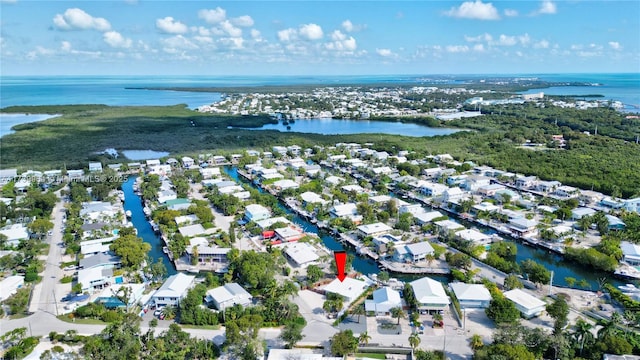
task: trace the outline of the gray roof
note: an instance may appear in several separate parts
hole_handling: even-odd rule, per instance
[[[422,254],[427,254],[435,252],[433,248],[428,242],[424,241],[423,242],[415,243],[410,244],[406,245],[407,250],[413,255]]]
[[[120,257],[117,256],[110,252],[108,253],[102,253],[81,259],[79,264],[80,268],[88,269],[93,267],[105,265],[118,265],[121,261]]]

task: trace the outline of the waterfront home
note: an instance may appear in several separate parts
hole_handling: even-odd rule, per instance
[[[520,195],[516,192],[510,189],[506,188],[505,189],[497,190],[494,195],[493,198],[502,203],[513,202],[511,201],[516,201],[520,199]]]
[[[385,224],[380,222],[364,225],[357,226],[358,235],[363,238],[368,236],[375,237],[383,235],[388,233],[392,231],[392,228]]]
[[[443,215],[438,211],[431,211],[429,212],[425,212],[414,214],[414,217],[416,221],[419,225],[423,225],[428,223],[434,220],[435,219],[443,217]]]
[[[574,187],[568,186],[564,185],[566,186],[558,186],[552,194],[557,198],[562,199],[578,198],[580,194],[580,190]]]
[[[449,189],[448,187],[442,184],[436,183],[424,183],[420,188],[420,192],[425,195],[433,197],[442,195],[443,193]]]
[[[540,315],[546,308],[546,303],[534,296],[520,289],[514,289],[504,293],[505,298],[506,298],[514,303],[517,309],[521,312],[522,316],[528,319]]]
[[[201,245],[187,247],[186,251],[187,257],[189,262],[192,262],[193,258],[197,256],[197,263],[216,263],[221,265],[221,268],[224,268],[227,264],[227,255],[231,248],[224,248],[216,246],[209,246],[206,244],[199,244]]]
[[[16,293],[18,289],[22,288],[24,285],[24,276],[15,275],[13,276],[9,276],[5,278],[0,281],[0,302],[5,300],[12,296]]]
[[[557,225],[559,226],[552,227],[548,229],[551,238],[550,240],[558,242],[564,241],[569,236],[573,235],[574,231],[571,227],[566,226],[562,225]]]
[[[14,246],[18,246],[21,240],[29,240],[29,233],[26,227],[22,224],[13,224],[7,226],[0,230],[0,234],[4,235],[7,239],[5,240],[7,245]]]
[[[620,199],[616,199],[609,197],[605,197],[597,204],[601,207],[605,209],[605,211],[611,210],[615,210],[620,209],[624,207],[624,201]]]
[[[96,221],[102,219],[110,218],[114,216],[119,212],[110,202],[92,201],[94,202],[83,202],[80,211],[80,216],[85,219]]]
[[[336,218],[347,218],[355,223],[359,224],[362,220],[362,216],[358,214],[357,205],[353,203],[342,204],[336,205],[331,208],[329,212],[331,217]]]
[[[218,167],[208,167],[204,168],[199,168],[199,171],[203,178],[203,179],[207,179],[216,178],[221,176],[220,168]]]
[[[434,167],[432,168],[427,168],[423,169],[422,173],[428,178],[435,178],[439,176],[442,170],[440,167]]]
[[[393,169],[387,166],[383,166],[381,167],[376,167],[371,169],[375,175],[388,175],[392,173],[393,173]]]
[[[182,160],[182,164],[183,168],[188,169],[194,166],[195,162],[193,158],[187,156],[183,156],[181,160]]]
[[[121,276],[114,278],[113,273],[113,268],[93,267],[92,268],[82,269],[78,271],[77,279],[77,283],[81,284],[82,292],[87,292],[92,293],[96,290],[101,289],[115,282],[121,283],[123,280]]]
[[[448,220],[442,220],[434,223],[434,224],[436,228],[436,233],[441,234],[446,234],[453,233],[458,230],[466,228],[464,226],[456,222],[446,219]]]
[[[199,221],[199,219],[196,214],[192,214],[188,215],[180,216],[175,217],[174,221],[178,226],[189,225],[193,224]]]
[[[536,184],[535,189],[537,191],[543,193],[547,193],[554,192],[558,187],[562,185],[559,181],[541,181]]]
[[[324,205],[328,203],[328,201],[324,200],[319,194],[312,192],[308,191],[301,194],[300,195],[303,205],[304,206],[308,204],[317,204]]]
[[[270,228],[273,225],[277,223],[285,224],[288,225],[292,223],[287,218],[283,217],[279,216],[281,217],[276,217],[255,221],[255,223],[263,230]]]
[[[466,229],[455,232],[455,236],[459,239],[465,241],[469,241],[476,245],[480,245],[485,246],[489,245],[492,241],[491,236],[482,233],[476,230],[472,229]]]
[[[392,245],[401,241],[399,237],[394,236],[390,234],[383,234],[385,235],[374,237],[372,240],[374,247],[377,252],[381,254],[386,252],[391,244]]]
[[[106,269],[119,268],[121,267],[121,258],[110,252],[106,253],[101,253],[83,258],[79,262],[79,269],[104,268]]]
[[[80,252],[85,258],[94,255],[101,253],[105,253],[109,252],[109,248],[111,243],[117,238],[114,237],[105,238],[85,241],[80,242]]]
[[[350,303],[361,295],[369,286],[367,282],[349,277],[346,277],[343,282],[336,278],[321,289],[326,293],[332,293],[343,297],[346,303]]]
[[[241,200],[247,200],[251,198],[251,193],[248,191],[240,191],[236,192],[233,192],[231,195]]]
[[[345,179],[341,177],[335,176],[331,175],[333,176],[329,176],[323,180],[331,186],[336,186],[345,181]]]
[[[516,188],[521,189],[528,189],[536,186],[537,182],[537,178],[534,176],[524,176],[516,178],[515,183]]]
[[[257,221],[269,218],[272,216],[270,210],[263,206],[258,204],[250,204],[245,207],[245,217],[247,221]]]
[[[388,287],[383,287],[378,289],[373,292],[373,300],[365,300],[365,311],[369,312],[373,312],[377,316],[381,316],[390,315],[390,309],[398,307],[402,307],[402,300],[398,291],[392,289]]]
[[[133,306],[142,300],[146,284],[128,283],[130,284],[115,284],[103,289],[101,293],[97,295],[95,302],[104,304],[108,309],[119,308],[125,308]],[[119,298],[116,296],[123,294],[126,290],[128,293],[128,304],[126,304]]]
[[[177,306],[181,300],[187,295],[188,290],[192,288],[195,284],[195,276],[183,274],[184,273],[177,273],[177,274],[170,276],[163,284],[153,295],[151,298],[151,303],[157,308],[161,308],[167,306]]]
[[[220,155],[215,155],[211,157],[208,160],[209,165],[221,165],[226,163],[227,161],[227,160],[224,156]]]
[[[228,284],[211,289],[206,292],[205,301],[219,310],[224,310],[229,307],[232,307],[236,305],[240,305],[244,307],[250,306],[252,304],[253,298],[246,290],[236,283],[226,283]]]
[[[305,236],[304,232],[300,229],[294,226],[290,225],[291,226],[280,228],[274,229],[276,237],[279,241],[286,242],[291,242],[299,240]]]
[[[489,213],[497,211],[501,208],[491,203],[487,202],[482,202],[482,203],[474,205],[472,208],[471,213],[476,214],[480,212],[485,212]]]
[[[392,198],[388,195],[379,195],[375,196],[372,196],[368,198],[368,200],[369,204],[377,206],[386,206],[388,203]]]
[[[490,185],[490,180],[488,177],[477,175],[472,175],[467,177],[460,186],[468,191],[475,192],[481,188]]]
[[[299,184],[292,180],[288,179],[282,179],[284,180],[275,181],[272,185],[276,190],[281,191],[287,190],[290,189],[295,189],[299,188]]]
[[[506,187],[500,184],[488,184],[490,185],[485,185],[477,188],[476,193],[484,197],[485,198],[490,197],[494,197],[497,192],[506,189]]]
[[[294,266],[301,268],[305,268],[312,264],[316,264],[319,258],[314,247],[306,242],[294,242],[292,243],[287,243],[284,247],[284,255],[292,262]]]
[[[109,223],[98,221],[99,222],[88,223],[86,222],[80,227],[82,239],[86,239],[90,237],[97,236],[106,236],[111,234],[110,225]]]
[[[424,241],[423,242],[413,243],[407,244],[403,246],[398,246],[398,248],[404,247],[406,254],[403,259],[399,259],[401,263],[407,261],[415,263],[417,262],[426,260],[426,256],[433,255],[434,251],[433,247],[428,242]]]
[[[206,233],[206,229],[200,224],[195,224],[191,225],[188,225],[177,228],[179,232],[182,236],[187,238],[196,236],[202,234]]]
[[[509,227],[511,231],[515,236],[524,237],[531,237],[537,233],[537,228],[538,222],[534,220],[530,220],[523,217],[519,218],[513,219],[509,221]]]
[[[460,305],[461,309],[482,308],[487,308],[489,305],[492,298],[490,293],[483,284],[468,284],[460,282],[454,282],[449,284],[449,285]]]
[[[173,190],[169,189],[170,190],[164,190],[158,191],[157,196],[158,203],[163,204],[170,200],[174,200],[178,198],[178,197],[177,193]]]
[[[442,198],[445,203],[453,203],[457,202],[462,199],[465,193],[459,188],[457,187],[453,187],[455,188],[449,188],[442,193]]]
[[[580,190],[580,194],[578,198],[581,206],[593,205],[597,204],[604,199],[605,196],[602,193],[590,190]]]
[[[447,185],[452,186],[458,186],[462,184],[467,180],[468,176],[468,175],[463,174],[461,175],[457,175],[449,176],[446,181]]]
[[[149,166],[148,165],[146,169],[148,174],[161,176],[167,176],[171,174],[172,173],[172,169],[171,165],[167,164],[159,164],[157,165]]]
[[[239,192],[243,192],[244,190],[245,189],[238,185],[233,185],[235,186],[228,186],[220,188],[218,190],[219,193],[225,195],[232,195]]]
[[[623,255],[622,261],[630,265],[635,266],[640,265],[640,245],[628,242],[629,241],[622,241],[620,245],[621,250]]]
[[[102,172],[103,168],[102,169],[102,164],[99,162],[90,162],[88,166],[89,170],[89,172]]]
[[[424,213],[426,211],[425,210],[419,203],[413,204],[406,203],[400,206],[397,206],[399,215],[400,214],[409,213],[413,216],[415,217],[416,214]]]
[[[409,283],[414,293],[414,296],[418,304],[418,310],[422,312],[425,311],[444,310],[450,305],[450,300],[445,291],[442,283],[427,277],[420,278]]]
[[[592,216],[597,212],[593,209],[584,207],[580,207],[571,210],[571,219],[574,220],[578,220],[586,216]]]
[[[605,215],[608,223],[608,229],[611,230],[624,230],[625,226],[626,226],[624,222],[619,218],[615,216],[608,214]]]
[[[357,193],[358,194],[365,192],[365,191],[366,190],[359,185],[352,184],[354,185],[346,185],[341,187],[341,190],[346,193],[353,192]]]
[[[640,196],[636,198],[628,199],[624,201],[624,208],[628,211],[639,213],[640,213]]]

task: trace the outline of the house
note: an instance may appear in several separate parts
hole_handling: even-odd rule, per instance
[[[424,212],[413,215],[419,225],[423,225],[428,223],[435,219],[440,218],[443,216],[440,212],[436,211],[432,211],[428,212]]]
[[[0,302],[2,302],[15,294],[16,294],[17,290],[24,286],[24,276],[14,275],[16,276],[9,276],[5,278],[0,281]]]
[[[516,179],[515,184],[516,188],[521,189],[528,189],[535,186],[537,182],[537,178],[534,176],[527,176],[525,177],[520,177]]]
[[[494,196],[492,197],[495,199],[501,202],[508,202],[515,201],[519,199],[520,199],[520,195],[516,192],[510,189],[507,188],[496,191]]]
[[[392,289],[388,287],[383,287],[378,289],[373,292],[373,300],[365,300],[365,310],[368,312],[373,312],[377,315],[390,315],[390,309],[398,307],[402,308],[402,300],[398,291]]]
[[[369,286],[367,282],[349,277],[345,277],[344,281],[340,281],[337,277],[323,288],[325,293],[332,293],[343,297],[346,303],[350,303],[361,295]]]
[[[177,199],[173,199],[165,201],[164,204],[167,208],[169,210],[178,210],[176,211],[184,210],[188,209],[191,205],[191,201],[189,199],[183,198],[175,198]]]
[[[301,200],[302,198],[303,204],[303,205],[310,204],[319,204],[324,205],[329,202],[325,200],[318,194],[313,192],[308,191],[301,194],[300,195]]]
[[[376,195],[378,196],[373,196],[369,197],[368,202],[373,205],[380,206],[386,206],[391,199],[392,199],[390,196],[386,195]]]
[[[335,186],[346,180],[342,177],[334,176],[333,175],[326,178],[325,177],[325,182],[331,186]]]
[[[201,224],[195,224],[191,225],[183,226],[179,228],[178,229],[179,233],[184,237],[193,237],[198,235],[203,234],[207,231],[206,230]]]
[[[592,216],[597,212],[593,209],[584,207],[580,207],[571,210],[572,218],[572,220],[578,220],[586,216]]]
[[[300,229],[294,226],[285,227],[274,229],[275,233],[277,239],[283,242],[291,242],[299,240],[305,236],[304,232]]]
[[[96,297],[95,302],[97,303],[101,303],[110,309],[117,308],[123,308],[130,307],[138,303],[142,300],[146,284],[128,283],[130,284],[114,284],[107,288],[103,289],[101,293]],[[116,296],[124,294],[126,290],[128,293],[128,304],[126,304]]]
[[[628,199],[624,201],[624,208],[628,211],[639,213],[640,213],[640,196],[636,198]]]
[[[375,175],[387,175],[392,173],[393,171],[390,167],[386,166],[381,166],[383,167],[376,167],[371,169]]]
[[[183,168],[188,168],[186,169],[193,167],[195,163],[193,158],[185,156],[180,160],[182,160],[182,164]]]
[[[514,303],[517,309],[521,312],[522,316],[528,319],[540,315],[546,308],[546,303],[534,296],[520,289],[513,289],[502,294],[508,299]]]
[[[456,187],[452,188],[448,188],[443,194],[442,197],[444,202],[455,202],[459,200],[463,197],[464,193],[460,188]]]
[[[383,235],[388,233],[393,229],[387,225],[383,223],[378,222],[378,223],[369,224],[365,225],[361,225],[357,227],[358,233],[363,238],[368,236],[375,237]]]
[[[102,164],[99,162],[90,162],[89,165],[89,172],[102,172],[103,168],[102,169]]]
[[[285,249],[284,253],[286,257],[292,261],[296,266],[301,268],[305,268],[309,265],[316,263],[319,258],[313,246],[305,242],[294,242],[292,243],[288,243],[285,245]]]
[[[427,168],[423,169],[423,174],[428,178],[435,178],[439,176],[442,170],[440,167],[434,167],[432,168]]]
[[[529,237],[533,235],[537,232],[537,228],[538,222],[534,220],[530,220],[523,217],[519,218],[516,218],[509,221],[509,227],[515,236],[524,237]]]
[[[490,180],[488,177],[476,175],[471,175],[465,179],[461,187],[467,190],[468,191],[476,192],[480,188],[491,185],[490,184]]]
[[[506,187],[502,185],[498,184],[489,184],[491,185],[487,185],[479,187],[476,191],[478,194],[484,197],[491,197],[495,196],[496,192],[507,189],[506,188]]]
[[[255,223],[263,230],[270,228],[273,224],[280,223],[288,225],[292,223],[285,217],[273,217],[275,218],[270,218],[257,221]]]
[[[88,268],[79,270],[78,273],[77,283],[81,284],[82,292],[87,292],[92,293],[97,289],[102,289],[107,286],[117,281],[116,280],[113,275],[113,268],[99,267]],[[116,277],[121,284],[122,280],[122,276]]]
[[[174,221],[175,221],[178,226],[194,224],[195,223],[199,220],[198,216],[194,214],[190,214],[190,215],[179,216],[175,217]]]
[[[472,213],[476,214],[480,212],[485,212],[489,213],[497,211],[501,208],[491,203],[487,202],[482,202],[482,203],[474,205],[472,208]]]
[[[449,220],[443,220],[433,223],[436,227],[437,233],[442,234],[449,234],[447,233],[458,231],[456,230],[464,229],[464,226],[456,222]]]
[[[303,348],[297,349],[277,349],[271,348],[269,351],[268,356],[265,360],[343,360],[344,357],[328,357],[323,355],[322,353],[315,350]],[[614,360],[613,358],[608,360]]]
[[[295,189],[299,188],[299,184],[292,180],[288,179],[284,179],[282,180],[276,181],[272,184],[274,188],[280,191],[282,191],[290,189]]]
[[[117,212],[115,208],[111,203],[107,202],[93,201],[95,202],[83,202],[80,211],[80,216],[86,219],[90,219],[96,221],[100,218],[107,218],[115,216]]]
[[[1,234],[7,237],[6,241],[7,245],[18,246],[21,240],[29,240],[29,233],[26,227],[22,224],[12,224],[0,230],[0,234]]]
[[[219,177],[221,176],[220,168],[218,167],[208,167],[204,168],[200,168],[199,171],[203,178],[204,179],[209,179]]]
[[[17,176],[17,169],[13,168],[15,169],[0,169],[0,185],[4,186],[5,185],[16,178]]]
[[[420,311],[444,310],[450,305],[450,300],[445,291],[442,283],[427,277],[425,277],[409,283],[412,289]]]
[[[362,216],[358,215],[357,206],[355,203],[348,203],[344,204],[336,205],[331,208],[329,212],[331,217],[338,218],[349,218],[354,222],[358,223],[362,221]]]
[[[536,191],[544,193],[550,193],[555,191],[558,187],[562,185],[559,181],[541,181],[536,184],[535,189]]]
[[[271,214],[270,210],[263,206],[258,204],[250,204],[245,207],[245,218],[249,221],[256,221],[266,219],[271,217]]]
[[[365,189],[363,188],[359,185],[346,185],[341,187],[341,190],[346,193],[353,192],[357,193],[358,194],[365,192]]]
[[[433,255],[434,251],[433,247],[427,242],[423,241],[424,242],[413,243],[405,245],[405,247],[408,253],[410,260],[415,263],[415,262],[422,261],[426,260],[426,255]]]
[[[627,241],[623,241],[619,244],[623,254],[622,261],[630,265],[635,266],[640,265],[640,245],[635,244]]]
[[[207,244],[199,244],[201,245],[191,246],[187,247],[186,251],[189,262],[196,254],[198,258],[197,261],[199,263],[218,263],[226,265],[227,261],[227,255],[231,248],[224,248],[216,246],[212,247]]]
[[[477,245],[482,245],[486,246],[490,244],[492,240],[491,236],[482,233],[476,230],[470,229],[466,229],[455,232],[455,236],[458,238],[465,241],[469,241]]]
[[[624,201],[620,199],[616,199],[609,197],[604,197],[599,203],[600,206],[606,209],[620,209],[624,207]]]
[[[188,290],[192,288],[195,284],[195,276],[183,274],[184,273],[177,273],[177,274],[170,276],[163,284],[153,295],[150,302],[155,305],[156,308],[161,308],[167,306],[177,306],[181,300],[187,295]]]
[[[468,175],[452,175],[454,176],[449,176],[446,181],[447,185],[452,186],[456,185],[456,186],[460,185],[464,183],[468,177]]]
[[[424,213],[425,209],[419,204],[407,204],[398,207],[398,212],[399,214],[410,213],[414,218],[416,214]]]
[[[378,253],[385,253],[389,247],[388,244],[393,244],[397,243],[402,240],[398,237],[394,236],[390,234],[384,234],[386,235],[379,236],[372,239],[375,249]]]
[[[624,230],[625,226],[626,226],[624,222],[619,218],[615,216],[608,214],[605,215],[605,216],[608,222],[608,229],[611,230]]]
[[[580,193],[580,190],[574,187],[568,186],[564,185],[566,186],[558,186],[552,194],[559,198],[564,199],[574,198],[579,197]]]
[[[238,305],[246,307],[252,304],[253,297],[246,290],[236,283],[228,283],[223,286],[208,290],[205,297],[205,301],[209,304],[213,305],[216,309],[221,310]]]
[[[121,258],[110,252],[108,253],[101,253],[83,258],[79,262],[79,269],[104,268],[108,268],[110,269],[115,268],[119,268],[121,265]]]
[[[160,204],[166,203],[168,201],[177,199],[177,194],[174,190],[168,189],[170,190],[164,190],[158,191],[157,195],[157,199]]]
[[[489,305],[492,298],[490,293],[483,284],[468,284],[460,282],[454,282],[449,284],[450,287],[458,301],[462,309],[479,308],[487,308]]]

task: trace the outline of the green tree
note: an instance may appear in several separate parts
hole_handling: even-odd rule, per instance
[[[369,332],[365,331],[361,333],[360,334],[358,338],[358,343],[360,344],[367,345],[371,339],[371,336],[367,333]]]
[[[47,232],[53,229],[53,224],[50,220],[40,218],[33,221],[27,225],[28,230],[32,233],[38,234],[37,235],[40,240],[47,234]]]
[[[408,339],[409,343],[413,350],[415,350],[420,344],[421,340],[419,334],[415,332],[413,332],[409,337]]]
[[[517,322],[520,318],[520,313],[514,304],[514,303],[507,299],[502,296],[497,296],[492,299],[489,306],[487,307],[486,312],[487,316],[491,319],[497,324],[504,323],[513,323]]]
[[[307,279],[308,279],[310,283],[314,283],[320,279],[324,276],[324,274],[320,268],[320,267],[314,264],[307,266]]]
[[[519,289],[523,288],[523,285],[518,276],[514,275],[515,274],[510,274],[505,278],[504,282],[504,286],[506,290]]]
[[[404,311],[401,307],[395,307],[390,309],[390,313],[392,317],[397,319],[397,323],[399,326],[400,319],[406,317],[406,313]]]
[[[535,360],[536,358],[534,354],[527,349],[527,347],[521,344],[512,345],[508,344],[491,344],[493,345],[486,346],[479,349],[474,353],[474,359],[479,360],[501,359],[502,360]]]
[[[353,334],[352,330],[343,330],[333,335],[330,341],[331,345],[331,353],[335,356],[343,356],[354,353],[356,351],[358,344],[358,340]]]
[[[470,346],[474,351],[479,349],[483,347],[485,345],[481,336],[477,334],[474,334],[470,339]]]
[[[567,325],[568,321],[568,315],[570,310],[569,306],[565,300],[562,296],[558,296],[554,301],[554,302],[546,306],[546,310],[549,315],[554,319],[554,334],[560,334],[563,328]]]
[[[151,246],[140,238],[134,235],[125,235],[117,238],[110,246],[110,250],[114,252],[117,255],[121,257],[121,261],[123,266],[130,269],[137,269],[147,257],[147,253],[151,250]]]
[[[542,265],[529,258],[521,263],[521,267],[524,274],[528,275],[529,280],[535,283],[542,284],[550,283],[549,282],[551,278],[551,272]]]
[[[289,322],[284,328],[281,333],[280,338],[286,343],[286,348],[290,349],[294,347],[296,343],[303,339],[304,335],[302,334],[302,330],[303,326],[299,324],[294,322]]]

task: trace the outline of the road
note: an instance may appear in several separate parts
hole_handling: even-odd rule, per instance
[[[71,284],[61,284],[60,281],[65,274],[60,265],[63,260],[63,254],[64,248],[59,245],[62,241],[65,214],[64,201],[60,198],[61,189],[55,193],[59,199],[52,211],[51,220],[54,225],[52,231],[52,235],[46,237],[49,244],[49,252],[46,257],[42,256],[39,258],[45,262],[45,268],[43,273],[41,273],[42,281],[35,285],[33,291],[29,308],[30,313],[41,311],[47,312],[54,315],[59,314],[58,310],[62,309],[63,304],[60,300],[71,288]]]

